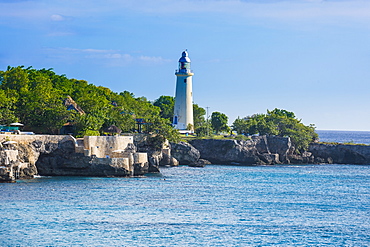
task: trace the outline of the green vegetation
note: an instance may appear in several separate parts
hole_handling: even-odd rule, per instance
[[[118,127],[122,132],[131,133],[141,131],[154,134],[152,140],[159,143],[167,139],[174,142],[180,141],[180,135],[171,125],[174,106],[174,97],[168,96],[161,96],[152,103],[144,97],[136,97],[131,93],[126,91],[118,93],[114,92],[107,88],[90,84],[83,80],[70,79],[63,75],[56,75],[52,69],[42,69],[38,70],[31,67],[26,68],[20,67],[8,67],[6,71],[0,71],[0,125],[18,121],[25,124],[25,129],[38,133],[58,134],[61,128],[67,124],[72,128],[75,135],[79,136],[104,134],[106,129],[113,125]],[[194,103],[193,107],[194,119],[194,126],[188,127],[194,130],[198,138],[213,138],[217,139],[232,138],[240,140],[247,140],[249,135],[257,134],[262,135],[272,135],[290,137],[298,152],[306,150],[310,142],[314,141],[318,138],[313,125],[306,126],[291,112],[280,109],[275,109],[264,114],[257,114],[235,120],[232,126],[232,130],[237,132],[238,136],[225,136],[217,134],[229,132],[230,128],[227,124],[228,118],[224,113],[213,112],[210,120],[205,119],[206,110]],[[65,104],[68,95],[75,104]],[[184,139],[194,138],[194,136],[189,136]]]
[[[172,128],[171,122],[162,117],[172,115],[168,112],[161,112],[161,108],[154,105],[144,97],[135,97],[132,93],[125,91],[120,93],[116,93],[107,88],[90,84],[83,80],[70,79],[63,75],[56,75],[52,69],[45,69],[37,70],[31,67],[26,68],[20,67],[8,67],[6,71],[0,71],[0,124],[8,124],[12,122],[19,121],[25,124],[25,129],[38,133],[57,134],[62,127],[68,122],[72,125],[77,136],[102,134],[107,127],[115,125],[124,132],[137,132],[137,119],[142,119],[142,130],[153,133],[160,137],[175,141],[179,139],[177,131]],[[82,113],[74,109],[69,109],[62,103],[69,95],[83,111]]]
[[[172,123],[173,119],[174,109],[174,104],[175,102],[174,97],[168,96],[160,96],[159,98],[154,101],[154,106],[156,106],[160,108],[160,110],[161,108],[160,115],[162,118],[169,119]]]
[[[217,134],[219,134],[221,132],[225,132],[229,131],[229,128],[227,124],[228,122],[228,117],[223,113],[217,112],[213,112],[211,116],[211,121],[212,127],[216,133]]]
[[[360,146],[370,146],[370,144],[355,143],[352,141],[348,142],[341,143],[337,142],[318,142],[319,144],[332,145],[345,145]]]
[[[238,134],[249,135],[257,134],[262,135],[272,135],[284,137],[290,137],[294,146],[295,146],[297,152],[307,150],[309,143],[310,143],[318,139],[317,133],[315,133],[315,129],[314,125],[305,126],[301,121],[302,120],[296,118],[294,113],[284,110],[275,108],[275,109],[271,111],[267,110],[267,114],[257,114],[247,117],[241,119],[239,118],[235,120],[232,126],[233,130],[237,132]]]

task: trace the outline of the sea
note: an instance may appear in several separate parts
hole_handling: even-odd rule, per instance
[[[57,177],[39,177],[32,179],[0,184],[0,246],[370,246],[370,166],[346,164],[316,165],[236,166],[229,166],[220,164],[197,168],[182,166],[161,169],[161,173],[131,178]],[[318,134],[327,141],[338,140],[357,142],[356,135],[360,140],[367,139],[358,133],[344,133],[350,140],[335,135],[331,132]]]

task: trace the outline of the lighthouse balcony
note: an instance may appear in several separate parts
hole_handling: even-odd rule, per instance
[[[193,70],[187,69],[178,69],[180,70],[175,70],[175,74],[193,74]]]

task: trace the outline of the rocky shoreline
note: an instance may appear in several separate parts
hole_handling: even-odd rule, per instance
[[[352,145],[312,143],[307,151],[297,155],[289,137],[254,136],[249,140],[236,140],[196,139],[188,142],[172,143],[166,143],[159,149],[153,146],[146,135],[137,135],[129,137],[87,137],[83,140],[77,140],[70,136],[54,135],[43,135],[21,136],[13,135],[0,138],[0,181],[12,181],[16,179],[31,178],[36,175],[49,176],[89,176],[112,177],[139,176],[147,173],[160,172],[160,166],[171,166],[186,165],[198,167],[202,167],[208,164],[237,165],[264,165],[287,164],[370,164],[370,146],[362,145]],[[123,147],[123,149],[111,151]]]
[[[370,146],[366,145],[331,144],[315,143],[311,143],[307,151],[299,154],[296,153],[289,137],[265,136],[254,136],[249,140],[244,141],[240,140],[230,140],[200,139],[193,140],[186,144],[188,150],[193,150],[189,153],[193,156],[194,163],[197,163],[196,157],[196,153],[199,152],[199,159],[207,160],[212,164],[237,165],[264,165],[287,164],[355,164],[361,165],[370,164]]]

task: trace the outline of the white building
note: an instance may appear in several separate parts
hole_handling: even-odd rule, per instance
[[[188,56],[188,52],[184,51],[181,58],[179,60],[179,68],[175,74],[177,77],[176,90],[175,99],[174,114],[173,123],[174,127],[184,133],[192,133],[194,129],[193,112],[193,107],[192,84],[192,76],[194,75],[190,67],[191,61]]]

